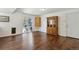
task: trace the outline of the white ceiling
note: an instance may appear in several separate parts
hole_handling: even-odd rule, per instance
[[[0,15],[9,15],[15,11],[17,9],[15,8],[0,8]]]
[[[76,10],[73,8],[44,8],[47,10],[42,11],[41,8],[0,8],[0,16],[2,13],[2,15],[6,14],[4,15],[9,15],[13,13],[18,11],[19,12],[25,13],[33,15],[41,15],[49,13],[53,13],[58,12],[70,10]]]
[[[36,15],[41,15],[49,13],[53,13],[58,12],[71,10],[76,10],[73,8],[44,8],[47,10],[42,11],[41,9],[43,8],[18,8],[18,11],[29,14]]]

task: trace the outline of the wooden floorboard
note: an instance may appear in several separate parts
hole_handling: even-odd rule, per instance
[[[28,33],[20,35],[15,36],[5,37],[0,38],[0,50],[79,50],[79,39],[74,38],[70,38],[59,36],[47,35],[46,33],[38,32],[34,32],[32,33]]]

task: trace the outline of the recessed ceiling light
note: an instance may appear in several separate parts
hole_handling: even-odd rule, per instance
[[[44,11],[46,10],[46,8],[42,8],[39,10]]]

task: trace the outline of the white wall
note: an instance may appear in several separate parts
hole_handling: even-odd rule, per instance
[[[46,31],[47,25],[47,21],[46,16],[41,16],[41,27],[40,31],[43,32],[48,32]]]
[[[20,13],[15,13],[11,15],[10,16],[10,21],[8,22],[0,22],[0,37],[12,35],[11,33],[11,29],[12,27],[16,27],[16,34],[14,35],[19,34],[23,33],[22,32],[22,29],[23,25],[24,15]]]
[[[79,38],[79,12],[75,13],[67,14],[67,27],[68,25],[67,30],[67,36],[77,38]]]
[[[66,19],[66,15],[59,15],[61,16],[57,16],[59,17],[58,20],[58,34],[61,36],[67,36],[67,29],[66,28],[67,24]]]

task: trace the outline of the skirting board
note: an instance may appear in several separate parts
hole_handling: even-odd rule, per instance
[[[0,37],[6,37],[15,36],[23,34],[23,33],[19,34],[15,34],[3,36]]]

